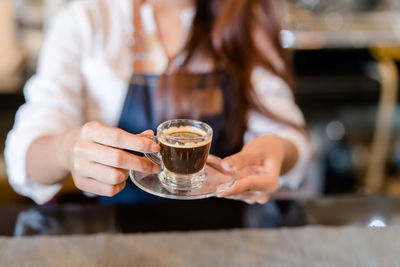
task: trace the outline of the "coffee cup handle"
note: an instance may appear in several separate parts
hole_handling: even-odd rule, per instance
[[[154,153],[144,153],[145,157],[160,167],[161,167],[161,162],[162,162],[161,158],[161,154],[158,152]],[[148,136],[146,135],[145,137],[150,139],[158,144],[159,144],[159,142],[156,136]]]

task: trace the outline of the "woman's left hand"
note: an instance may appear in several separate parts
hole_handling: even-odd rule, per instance
[[[224,159],[222,165],[229,170],[236,170],[237,174],[237,179],[234,185],[227,191],[217,196],[232,199],[241,200],[251,204],[257,203],[264,204],[270,199],[270,194],[276,191],[279,187],[279,176],[293,167],[297,160],[297,149],[292,143],[276,135],[264,135],[256,138],[246,144],[240,152]]]

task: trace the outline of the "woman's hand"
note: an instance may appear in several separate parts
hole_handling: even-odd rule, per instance
[[[237,174],[237,181],[229,190],[219,195],[221,197],[245,201],[250,204],[258,203],[261,204],[268,202],[271,193],[275,192],[279,187],[279,176],[292,168],[297,161],[298,155],[296,147],[290,142],[280,137],[273,135],[265,135],[254,139],[248,143],[243,147],[242,151],[224,159],[222,165],[229,170],[236,170]]]
[[[76,187],[83,191],[99,195],[112,196],[121,191],[125,186],[129,170],[135,170],[150,173],[158,172],[160,168],[147,159],[134,155],[123,150],[124,149],[144,153],[146,152],[151,153],[159,151],[159,146],[154,142],[143,135],[155,135],[151,130],[138,135],[134,135],[120,129],[107,126],[97,122],[90,122],[77,129],[76,128],[75,138],[72,138],[72,145],[70,145],[68,160],[66,163],[68,169],[71,173]]]

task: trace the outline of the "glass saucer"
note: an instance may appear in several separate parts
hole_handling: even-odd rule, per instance
[[[228,190],[236,182],[236,173],[233,171],[227,171],[221,167],[221,159],[214,156],[209,156],[208,160],[204,169],[204,173],[206,177],[205,181],[200,188],[185,190],[176,190],[168,189],[162,185],[158,177],[158,173],[152,174],[144,173],[137,171],[130,170],[129,175],[134,184],[143,190],[151,194],[161,197],[173,199],[190,200],[207,198],[215,196]]]

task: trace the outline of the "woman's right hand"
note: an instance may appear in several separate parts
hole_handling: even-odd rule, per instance
[[[155,165],[148,159],[124,151],[124,149],[144,153],[153,153],[159,151],[159,146],[149,138],[144,135],[154,135],[153,131],[149,130],[137,135],[134,135],[118,128],[110,127],[98,122],[89,122],[77,129],[75,136],[70,147],[67,164],[68,168],[72,175],[74,183],[80,190],[90,193],[106,196],[113,196],[122,190],[125,186],[129,170],[135,170],[148,173],[154,173],[159,171],[159,167]]]

